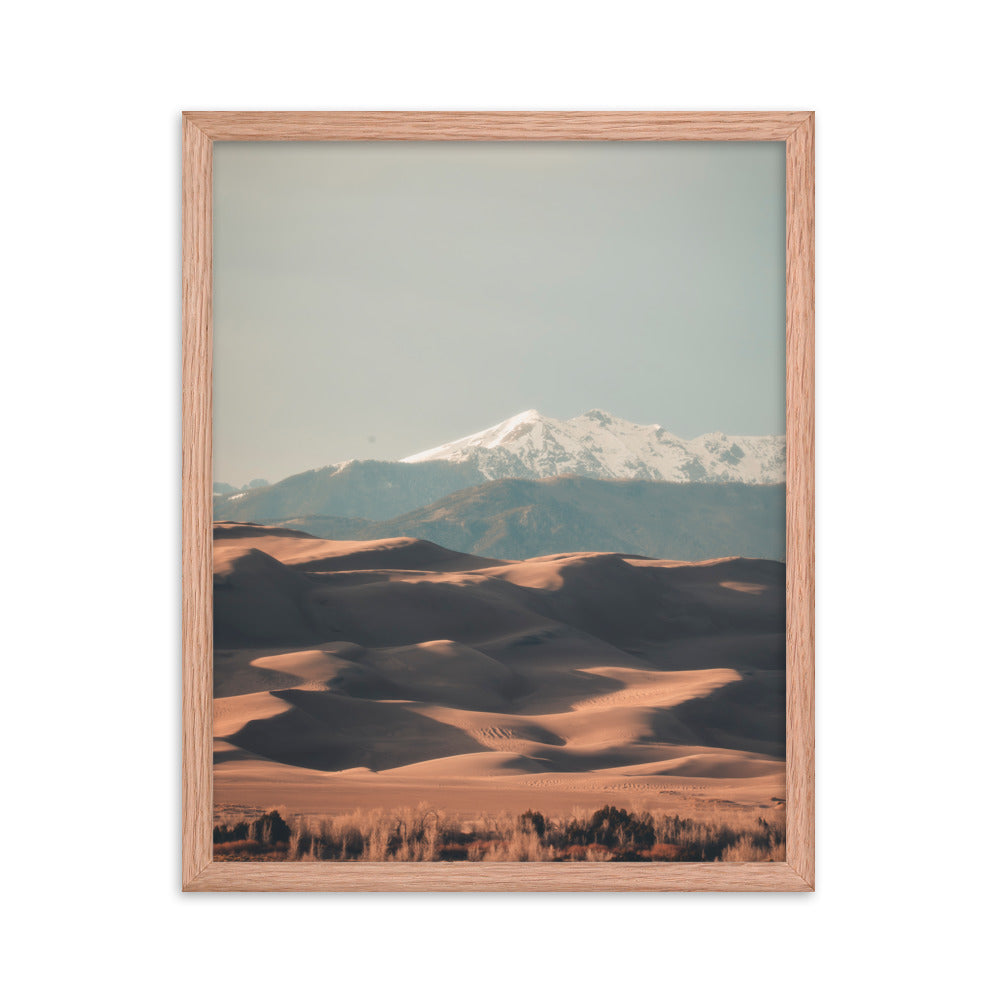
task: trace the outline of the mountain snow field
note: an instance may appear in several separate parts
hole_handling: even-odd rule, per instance
[[[605,479],[636,479],[669,482],[699,482],[773,484],[785,482],[785,436],[732,436],[716,432],[685,440],[656,425],[639,425],[596,409],[565,421],[546,417],[532,408],[482,431],[402,459],[409,464],[433,461],[468,462],[477,467],[487,479],[535,479],[566,475]]]

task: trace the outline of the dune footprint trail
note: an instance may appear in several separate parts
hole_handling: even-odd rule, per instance
[[[411,538],[342,542],[318,539],[291,529],[221,521],[215,525],[215,799],[221,802],[320,813],[427,801],[468,812],[599,805],[614,797],[630,804],[660,807],[687,798],[768,806],[784,798],[784,563],[733,558],[686,564],[605,553],[568,553],[513,563],[471,556]]]

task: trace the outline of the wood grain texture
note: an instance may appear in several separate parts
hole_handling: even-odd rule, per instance
[[[212,399],[212,141],[190,121],[184,119],[182,137],[182,649],[182,880],[186,887],[211,862],[212,787]]]
[[[786,141],[786,437],[787,441],[786,532],[787,820],[787,863],[812,887],[815,881],[814,702],[814,503],[814,330],[815,320],[814,121],[811,115]]]
[[[786,863],[526,863],[432,862],[428,863],[294,862],[261,863],[214,862],[184,888],[193,891],[385,891],[484,892],[505,891],[530,892],[572,891],[587,892],[673,891],[808,891],[811,887]]]
[[[185,112],[183,120],[183,432],[182,514],[183,532],[183,889],[194,891],[808,891],[814,887],[814,125],[812,112]],[[212,550],[211,546],[212,480],[212,142],[234,140],[466,140],[786,141],[787,559],[787,863],[492,864],[488,863],[224,863],[211,860],[212,792]]]
[[[326,111],[245,112],[205,111],[184,113],[186,117],[214,141],[288,141],[427,140],[520,141],[611,140],[642,141],[783,140],[808,118],[808,112],[643,112],[527,111],[459,112],[388,111],[370,112]]]

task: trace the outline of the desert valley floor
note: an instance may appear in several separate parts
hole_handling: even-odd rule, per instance
[[[454,552],[411,538],[342,542],[318,539],[294,530],[233,522],[215,524],[215,744],[214,795],[217,811],[232,806],[321,815],[428,803],[460,814],[595,809],[606,804],[695,815],[719,804],[781,810],[785,792],[784,732],[785,564],[744,558],[684,563],[605,553],[573,553],[502,562]]]

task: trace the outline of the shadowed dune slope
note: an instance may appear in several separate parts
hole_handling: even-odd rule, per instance
[[[598,780],[598,787],[639,786],[649,789],[747,782],[755,795],[784,792],[784,564],[735,558],[688,564],[612,553],[568,553],[515,562],[465,555],[413,537],[341,542],[317,538],[294,529],[222,521],[216,524],[214,589],[217,785],[229,800],[270,780],[290,788],[297,773],[316,795],[333,794],[315,776],[329,773],[331,780],[415,782],[526,783]]]

